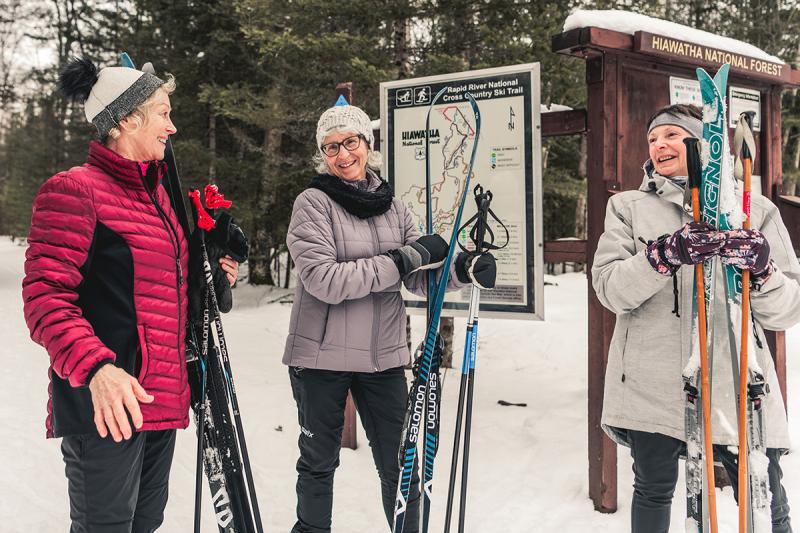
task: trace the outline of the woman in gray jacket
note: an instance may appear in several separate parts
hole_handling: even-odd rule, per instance
[[[338,464],[347,393],[350,389],[370,444],[380,481],[384,509],[388,523],[392,524],[398,475],[398,453],[407,400],[404,366],[409,362],[404,305],[400,291],[401,283],[417,295],[424,295],[427,275],[421,271],[441,266],[449,246],[438,234],[421,236],[410,212],[392,193],[390,186],[374,173],[380,166],[380,154],[374,150],[370,118],[358,107],[340,104],[322,113],[317,126],[317,175],[295,201],[286,243],[296,266],[298,278],[283,361],[288,367],[300,425],[297,494],[297,520],[292,533],[330,532],[334,473]],[[494,258],[488,254],[476,256],[467,254],[458,256],[449,288],[458,288],[474,280],[485,288],[494,286]],[[418,494],[409,501],[406,533],[417,532]]]
[[[592,266],[592,283],[599,300],[618,316],[609,352],[602,421],[604,429],[616,442],[630,447],[634,463],[634,489],[631,520],[633,533],[666,533],[669,529],[671,502],[678,476],[678,457],[685,454],[683,370],[688,361],[690,349],[694,274],[691,266],[717,254],[721,261],[751,270],[751,307],[755,325],[755,352],[768,384],[764,401],[766,438],[773,529],[775,533],[791,533],[787,498],[781,483],[780,457],[789,446],[786,415],[772,359],[762,329],[783,330],[800,321],[800,266],[777,207],[760,194],[752,196],[751,215],[752,230],[718,231],[707,224],[692,222],[691,210],[684,207],[684,193],[687,177],[686,150],[682,140],[688,136],[702,138],[702,113],[696,106],[674,105],[658,111],[648,123],[649,160],[644,165],[644,178],[640,190],[618,193],[609,198],[605,225]],[[712,427],[715,457],[725,465],[733,485],[737,484],[737,455],[729,449],[738,445],[734,384],[729,353],[722,269],[718,269],[714,338]]]

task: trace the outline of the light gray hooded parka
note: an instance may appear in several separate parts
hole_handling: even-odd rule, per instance
[[[329,370],[363,372],[377,372],[408,364],[410,356],[406,338],[405,308],[401,293],[401,278],[393,260],[385,252],[413,242],[421,236],[410,212],[398,198],[393,198],[391,206],[385,213],[363,219],[349,213],[320,189],[310,188],[302,192],[295,201],[287,237],[287,245],[295,265],[298,278],[283,359],[285,365]],[[426,271],[420,271],[406,277],[403,283],[413,293],[423,297],[426,291]],[[457,279],[452,265],[447,290],[464,286]],[[381,181],[369,172],[369,190],[375,190]]]
[[[671,278],[655,272],[644,255],[646,246],[639,238],[649,241],[673,232],[692,219],[683,206],[684,190],[682,186],[660,175],[646,172],[640,190],[615,194],[608,200],[604,232],[599,240],[591,273],[593,286],[601,303],[616,314],[616,324],[609,351],[605,385],[602,426],[612,439],[627,446],[624,429],[659,433],[685,441],[682,372],[687,363],[690,349],[694,268],[684,265],[678,272],[680,318],[673,315],[673,286]],[[751,291],[751,306],[762,347],[754,346],[769,387],[765,402],[766,445],[771,448],[789,448],[786,416],[774,366],[762,329],[785,330],[800,321],[800,266],[776,206],[762,195],[753,195],[751,203],[752,228],[760,230],[768,241],[777,270],[758,291]],[[733,378],[729,350],[722,269],[718,268],[715,297],[714,354],[712,373],[712,424],[714,444],[736,445],[738,441]]]

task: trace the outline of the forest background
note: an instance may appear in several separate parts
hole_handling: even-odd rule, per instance
[[[800,62],[800,8],[797,0],[741,0],[672,2],[668,0],[587,1],[577,0],[174,0],[0,0],[0,235],[27,236],[32,199],[42,183],[54,173],[83,162],[93,131],[84,120],[82,107],[68,102],[54,90],[58,70],[71,56],[85,55],[101,66],[118,65],[120,51],[127,51],[137,62],[152,61],[157,72],[174,74],[179,87],[172,97],[173,117],[179,130],[174,143],[185,189],[214,181],[234,203],[234,215],[250,237],[249,282],[256,284],[288,284],[288,268],[279,276],[276,259],[285,251],[285,237],[293,201],[311,178],[315,123],[321,111],[333,104],[335,84],[346,81],[354,83],[354,103],[378,118],[378,84],[383,81],[540,61],[543,104],[560,104],[576,108],[585,106],[584,62],[550,52],[551,36],[559,32],[572,9],[622,9],[658,17],[751,43],[795,66]],[[544,239],[582,235],[585,230],[585,145],[580,135],[546,140],[543,147]],[[783,178],[785,194],[796,194],[800,172],[800,97],[795,89],[783,95]]]

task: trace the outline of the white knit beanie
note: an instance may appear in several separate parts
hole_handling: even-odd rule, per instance
[[[343,97],[340,97],[335,106],[328,109],[320,116],[317,127],[316,134],[317,147],[321,148],[323,141],[327,135],[336,130],[347,131],[351,131],[364,136],[369,146],[370,150],[374,149],[374,139],[371,122],[367,114],[361,109],[355,106],[349,105]]]
[[[59,77],[59,85],[61,92],[75,100],[84,100],[86,119],[95,125],[101,138],[106,137],[111,129],[117,126],[122,119],[131,113],[166,82],[152,74],[127,67],[106,67],[99,71],[90,61],[84,58],[71,60],[62,70]]]

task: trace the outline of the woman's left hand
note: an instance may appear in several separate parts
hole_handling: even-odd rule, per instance
[[[219,260],[221,268],[223,269],[230,284],[232,287],[234,285],[238,277],[238,270],[239,266],[237,262],[229,256],[225,256],[220,258]]]

